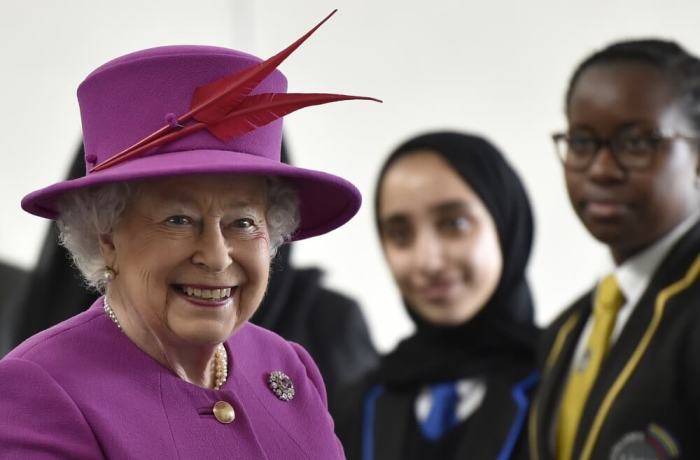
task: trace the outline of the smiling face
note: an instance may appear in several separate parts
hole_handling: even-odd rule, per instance
[[[624,170],[615,160],[607,147],[600,149],[587,171],[566,170],[565,177],[571,203],[582,222],[593,236],[610,247],[616,261],[620,263],[657,240],[697,209],[700,204],[696,179],[698,175],[698,155],[692,142],[680,139],[662,141],[650,166],[642,170]],[[620,63],[596,64],[584,71],[573,89],[568,107],[569,135],[590,135],[604,140],[623,131],[628,131],[665,136],[695,136],[690,123],[675,101],[671,87],[661,72],[644,63]]]
[[[266,184],[264,178],[250,177],[193,176],[149,181],[139,184],[136,193],[113,232],[101,237],[101,246],[106,262],[118,274],[108,289],[108,297],[123,316],[119,321],[145,326],[142,334],[155,334],[160,341],[168,343],[188,343],[196,345],[211,345],[223,342],[252,315],[260,303],[267,285],[270,256],[268,230],[266,226]]]
[[[502,270],[502,255],[494,222],[484,204],[474,192],[439,154],[429,151],[417,151],[395,161],[388,170],[380,186],[379,223],[384,253],[402,295],[421,317],[434,324],[443,325],[458,325],[467,321],[480,311],[496,289]]]

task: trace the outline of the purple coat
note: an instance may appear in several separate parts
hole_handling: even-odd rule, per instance
[[[343,459],[344,455],[327,410],[326,395],[322,379],[313,361],[302,347],[284,340],[273,333],[248,323],[226,342],[229,359],[229,378],[221,390],[203,389],[182,380],[142,351],[119,330],[102,311],[102,298],[98,300],[89,310],[30,338],[0,360],[0,459],[93,459],[97,458],[134,459]],[[292,401],[282,402],[268,387],[267,376],[276,369],[286,373],[293,382],[296,393]],[[213,416],[212,405],[223,400],[233,405],[236,417],[231,424],[222,424]]]

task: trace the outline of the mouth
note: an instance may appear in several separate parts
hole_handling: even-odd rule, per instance
[[[443,304],[449,302],[455,289],[457,283],[444,280],[446,281],[439,281],[431,283],[421,289],[421,294],[423,298],[429,302],[437,304]]]
[[[202,305],[218,305],[225,304],[236,292],[237,286],[213,286],[191,285],[178,284],[173,286],[176,291],[192,302]]]
[[[597,219],[612,219],[620,217],[627,212],[627,207],[624,203],[609,201],[587,201],[584,205],[585,212],[590,216]]]

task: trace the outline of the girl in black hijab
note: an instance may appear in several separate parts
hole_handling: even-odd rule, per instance
[[[376,186],[375,217],[385,256],[417,331],[382,359],[378,368],[360,382],[346,389],[334,406],[337,429],[349,459],[514,459],[523,448],[521,441],[529,393],[537,378],[531,373],[538,330],[533,323],[533,305],[525,274],[533,237],[533,220],[527,196],[519,178],[495,147],[480,137],[458,133],[442,132],[419,136],[399,146],[386,160]]]

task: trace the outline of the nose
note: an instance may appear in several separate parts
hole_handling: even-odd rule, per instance
[[[432,231],[425,231],[418,234],[416,240],[413,253],[413,261],[414,265],[421,274],[428,275],[433,275],[439,272],[444,268],[446,260],[445,247],[444,243],[439,236]]]
[[[624,170],[608,145],[603,145],[595,154],[589,167],[588,172],[589,176],[595,181],[602,182],[611,182],[624,179],[625,175],[625,170]]]
[[[219,272],[223,271],[230,266],[233,261],[232,257],[230,244],[225,237],[220,226],[218,223],[203,223],[196,245],[195,251],[192,257],[192,262],[210,272]]]

